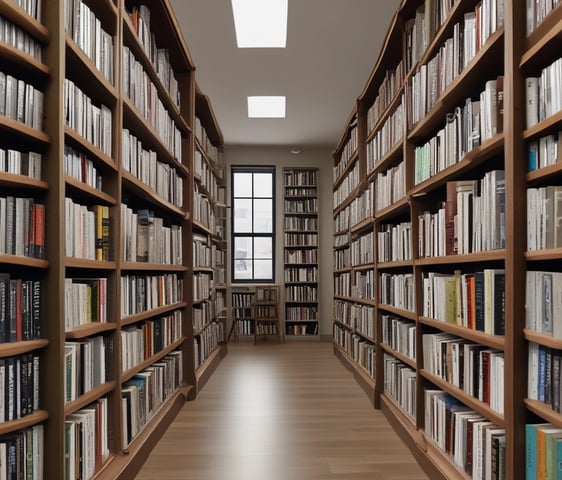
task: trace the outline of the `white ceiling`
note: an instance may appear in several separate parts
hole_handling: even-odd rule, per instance
[[[287,49],[237,49],[230,0],[170,0],[196,66],[196,80],[201,90],[210,97],[217,118],[227,145],[254,145],[321,146],[334,147],[378,57],[379,50],[391,19],[401,0],[289,0]],[[251,95],[287,95],[287,115],[285,119],[247,119],[247,97]]]

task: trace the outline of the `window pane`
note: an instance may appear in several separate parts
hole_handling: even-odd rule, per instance
[[[234,280],[251,280],[254,278],[252,274],[252,264],[253,264],[252,260],[239,260],[234,263],[235,268],[234,272]]]
[[[234,237],[234,277],[236,279],[252,279],[252,255],[253,257],[252,241],[252,237]]]
[[[257,280],[265,280],[272,279],[273,273],[273,264],[272,260],[254,260],[254,278]]]
[[[272,198],[273,187],[272,182],[273,175],[270,173],[255,173],[254,176],[254,197],[265,198]]]
[[[234,199],[234,233],[252,233],[252,199]]]
[[[273,225],[272,200],[259,199],[254,200],[254,233],[269,233],[273,232]]]
[[[252,197],[252,173],[234,173],[233,178],[233,197]]]
[[[273,259],[273,242],[271,237],[265,238],[258,238],[260,237],[254,239],[254,257],[258,259]]]

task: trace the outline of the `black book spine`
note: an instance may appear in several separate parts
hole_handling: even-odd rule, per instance
[[[474,273],[475,281],[475,322],[476,330],[484,332],[484,326],[484,271],[479,271]]]
[[[9,304],[8,300],[9,280],[9,274],[0,274],[0,343],[6,342],[7,336],[6,337],[7,328],[9,321]]]
[[[503,336],[505,332],[505,273],[496,273],[494,276],[494,319],[495,323],[494,328],[494,334],[497,335]]]

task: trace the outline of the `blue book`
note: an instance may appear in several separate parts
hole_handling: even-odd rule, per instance
[[[554,478],[557,480],[562,480],[562,439],[556,439],[556,465],[555,474]]]
[[[526,473],[525,480],[537,480],[537,428],[552,425],[548,423],[543,423],[541,424],[526,424]]]
[[[545,348],[541,346],[539,349],[538,364],[538,400],[544,403],[545,399],[545,393],[546,371],[546,352]]]

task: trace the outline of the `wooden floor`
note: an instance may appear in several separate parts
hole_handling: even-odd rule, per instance
[[[347,371],[334,356],[330,342],[293,342],[283,344],[269,343],[259,345],[243,342],[229,344],[229,352],[196,400],[187,404],[154,450],[136,480],[321,480],[414,480],[427,478],[410,453],[389,425],[381,412],[373,409],[366,396]]]

